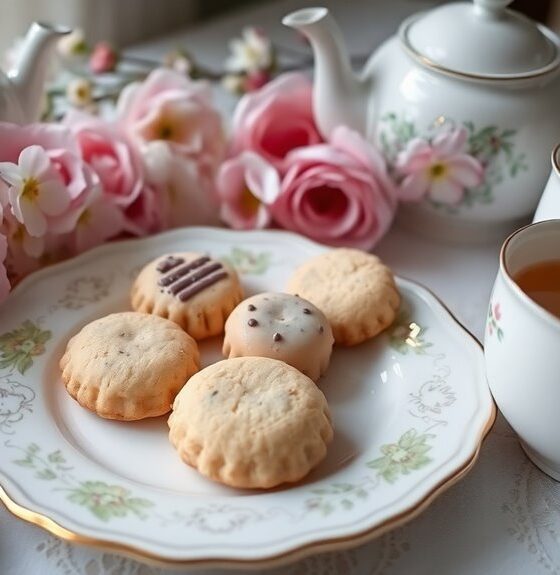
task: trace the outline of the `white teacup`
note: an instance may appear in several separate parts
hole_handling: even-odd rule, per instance
[[[531,224],[513,233],[503,245],[500,257],[500,267],[493,290],[488,311],[484,345],[488,383],[498,406],[519,437],[522,445],[531,460],[542,470],[560,482],[560,319],[539,305],[523,292],[512,278],[520,271],[536,263],[560,259],[560,218]]]
[[[533,218],[533,222],[536,222],[560,218],[560,143],[554,149],[551,156],[551,161],[552,167],[550,175]]]

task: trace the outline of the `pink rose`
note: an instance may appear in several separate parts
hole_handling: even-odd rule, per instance
[[[118,104],[118,114],[120,123],[131,138],[141,146],[154,141],[163,140],[169,144],[173,152],[196,161],[201,171],[211,179],[222,159],[225,149],[225,138],[220,115],[213,107],[211,103],[212,96],[209,85],[205,82],[193,80],[169,69],[162,68],[152,71],[144,82],[131,84],[126,87],[121,94]]]
[[[264,228],[271,222],[270,207],[278,197],[280,190],[280,181],[276,169],[264,159],[251,151],[246,151],[223,163],[217,177],[217,192],[222,202],[221,215],[224,222],[235,229],[245,229]]]
[[[430,141],[417,138],[412,139],[398,156],[396,166],[399,172],[404,176],[399,188],[399,198],[405,201],[419,201],[426,197],[435,202],[444,204],[453,205],[460,203],[467,189],[481,184],[484,178],[484,170],[480,162],[474,157],[468,154],[466,148],[467,132],[463,127],[452,129],[446,129],[437,135]]]
[[[118,60],[118,54],[110,44],[106,42],[100,42],[95,45],[89,60],[89,66],[91,71],[96,74],[111,72],[115,70]]]
[[[7,271],[5,265],[5,261],[7,254],[7,240],[4,235],[0,234],[0,302],[4,301],[8,295],[11,289],[10,282],[7,275]]]
[[[124,224],[126,231],[135,235],[143,235],[159,228],[152,198],[154,191],[146,181],[142,159],[136,149],[117,125],[103,121],[96,117],[72,110],[66,117],[64,122],[75,135],[83,158],[99,177],[104,197],[122,210],[125,215]],[[143,195],[149,196],[146,200],[139,197]]]
[[[286,157],[287,171],[282,182],[280,195],[272,207],[272,213],[275,220],[285,228],[301,233],[317,241],[336,246],[347,246],[365,249],[371,249],[388,229],[395,213],[397,201],[395,188],[387,173],[383,157],[356,132],[342,126],[333,130],[329,142],[295,150]]]
[[[234,114],[232,154],[236,155],[245,150],[255,151],[282,172],[287,166],[286,157],[288,153],[296,148],[321,143],[322,139],[313,119],[312,102],[312,83],[301,73],[287,73],[276,78],[261,89],[246,95],[241,99]]]
[[[117,205],[125,207],[133,203],[142,191],[144,179],[142,159],[129,142],[126,136],[120,132],[117,126],[90,115],[71,110],[64,119],[64,124],[69,128],[76,138],[83,159],[98,174],[105,196]]]

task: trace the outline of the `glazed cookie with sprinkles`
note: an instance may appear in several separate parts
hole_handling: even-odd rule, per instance
[[[142,269],[133,285],[131,293],[131,302],[134,310],[157,315],[174,321],[197,340],[221,334],[227,317],[243,297],[242,289],[236,271],[225,262],[220,262],[202,254],[186,252],[164,255],[151,262]]]
[[[297,268],[287,284],[287,291],[307,299],[323,311],[331,325],[336,343],[348,346],[355,345],[375,336],[386,328],[393,322],[400,303],[400,295],[392,272],[378,257],[356,249],[341,248],[326,252],[307,261]]]
[[[267,292],[255,295],[241,302],[233,311],[226,322],[223,355],[230,358],[246,356],[258,356],[281,360],[291,365],[315,381],[325,372],[329,364],[334,339],[331,328],[324,314],[310,302],[300,297],[284,293]]]

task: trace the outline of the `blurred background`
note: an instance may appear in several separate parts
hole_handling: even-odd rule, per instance
[[[254,0],[0,0],[0,52],[6,50],[16,36],[21,36],[33,20],[41,20],[63,24],[84,29],[88,40],[106,39],[119,48],[124,47],[184,29],[191,25],[248,7],[259,8],[266,4],[286,5],[286,11],[300,6],[323,4],[341,10],[343,5],[349,11],[358,10],[362,15],[364,8],[368,17],[393,21],[393,12],[397,23],[406,14],[442,2],[421,0],[356,0],[311,2],[302,0],[295,2],[283,0],[276,1]],[[511,6],[524,12],[556,29],[560,29],[560,0],[515,0]],[[389,28],[386,34],[392,33],[395,28]],[[261,23],[251,22],[256,25]]]

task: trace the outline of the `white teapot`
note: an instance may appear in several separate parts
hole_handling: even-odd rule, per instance
[[[412,201],[400,211],[405,224],[426,235],[463,242],[488,240],[502,237],[533,214],[549,173],[549,154],[560,133],[560,44],[556,34],[507,7],[511,0],[475,0],[471,2],[446,3],[428,12],[414,15],[403,22],[397,34],[384,43],[371,57],[359,77],[352,72],[340,31],[326,8],[306,8],[287,15],[282,23],[300,31],[309,38],[315,55],[314,112],[317,124],[325,137],[338,125],[344,124],[358,131],[380,147],[399,186],[401,196]]]
[[[45,78],[51,53],[57,39],[61,36],[68,33],[70,29],[59,27],[52,27],[45,24],[33,23],[23,41],[15,67],[5,75],[0,71],[0,121],[19,123],[31,123],[39,120],[40,118]]]

